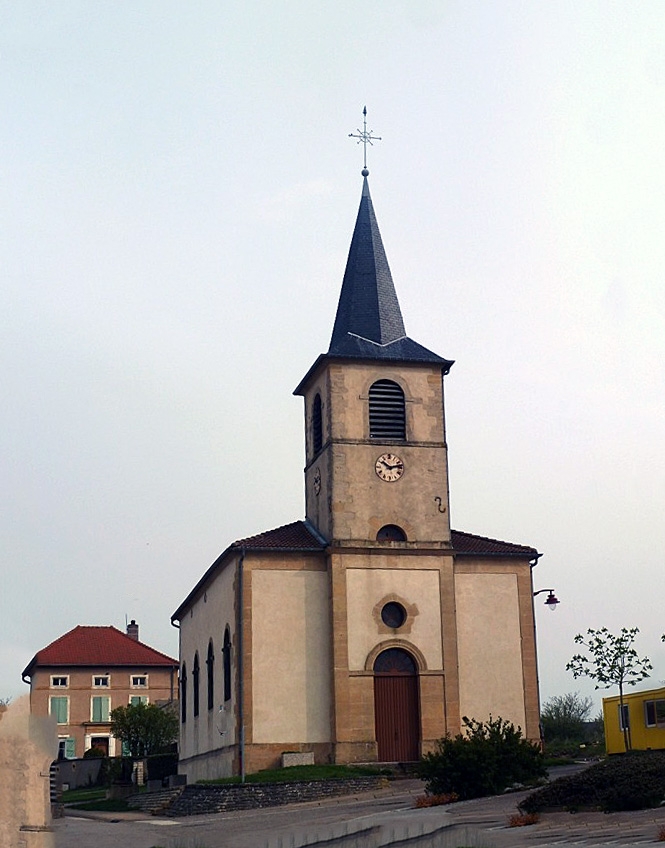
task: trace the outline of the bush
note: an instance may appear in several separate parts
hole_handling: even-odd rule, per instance
[[[100,747],[93,747],[86,750],[83,755],[83,759],[98,758],[105,758],[107,755],[105,751]]]
[[[519,806],[520,810],[529,813],[555,808],[561,808],[573,811],[581,809],[599,809],[607,812],[642,809],[658,806],[665,797],[665,751],[641,751],[618,755],[575,774],[563,777],[536,791],[523,800]]]
[[[456,793],[461,800],[500,793],[514,784],[532,784],[546,774],[542,753],[538,747],[523,738],[520,729],[500,718],[494,719],[490,716],[488,722],[484,723],[464,717],[463,722],[467,732],[453,737],[447,736],[437,742],[436,750],[424,756],[417,767],[417,774],[426,781],[426,790],[428,794],[438,795]]]

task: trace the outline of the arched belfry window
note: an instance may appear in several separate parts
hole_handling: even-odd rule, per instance
[[[405,532],[398,525],[388,524],[380,528],[375,539],[380,542],[395,542],[406,541],[407,539]]]
[[[208,710],[212,710],[214,705],[214,653],[212,640],[209,641],[206,663],[207,669],[207,706]]]
[[[223,686],[224,700],[225,702],[231,699],[231,640],[229,627],[227,626],[224,633],[223,650]]]
[[[404,440],[406,436],[405,398],[402,388],[392,380],[379,380],[372,385],[369,390],[369,426],[371,438],[390,440]]]
[[[193,714],[196,718],[199,714],[199,707],[200,703],[199,698],[199,686],[200,670],[199,655],[197,650],[194,657],[192,678],[193,676]]]
[[[322,419],[322,407],[321,396],[317,393],[314,398],[312,409],[312,439],[313,453],[318,454],[322,447],[323,442]]]

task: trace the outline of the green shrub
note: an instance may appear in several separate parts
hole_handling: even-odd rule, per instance
[[[518,807],[525,812],[538,812],[553,808],[561,808],[573,811],[590,808],[603,810],[607,812],[642,809],[658,806],[665,797],[665,751],[636,751],[616,756],[575,774],[560,778],[547,786],[537,790],[522,801]]]
[[[96,758],[105,758],[107,755],[105,751],[100,747],[93,747],[86,750],[83,755],[83,759]]]
[[[436,795],[456,793],[461,800],[500,793],[513,784],[532,784],[546,775],[542,753],[538,747],[523,738],[520,729],[500,718],[494,719],[490,716],[489,720],[485,723],[464,717],[463,722],[467,732],[454,737],[446,736],[438,741],[436,750],[424,756],[418,766],[417,773],[426,783],[426,792]]]

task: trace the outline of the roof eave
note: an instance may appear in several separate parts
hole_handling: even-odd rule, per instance
[[[314,376],[325,362],[348,362],[353,361],[357,362],[378,363],[396,365],[419,366],[427,365],[440,367],[442,374],[446,377],[455,361],[443,359],[431,362],[405,359],[389,359],[380,356],[370,357],[345,356],[340,354],[325,353],[319,355],[293,392],[297,396],[304,396],[306,388]]]

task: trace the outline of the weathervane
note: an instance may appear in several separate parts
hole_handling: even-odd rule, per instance
[[[358,129],[356,134],[352,133],[348,137],[353,137],[358,139],[358,144],[362,143],[364,147],[364,166],[361,174],[366,177],[369,173],[367,166],[367,160],[366,155],[368,142],[371,146],[374,140],[382,140],[381,137],[372,136],[372,130],[368,131],[366,118],[367,112],[366,105],[363,109],[363,130]]]

